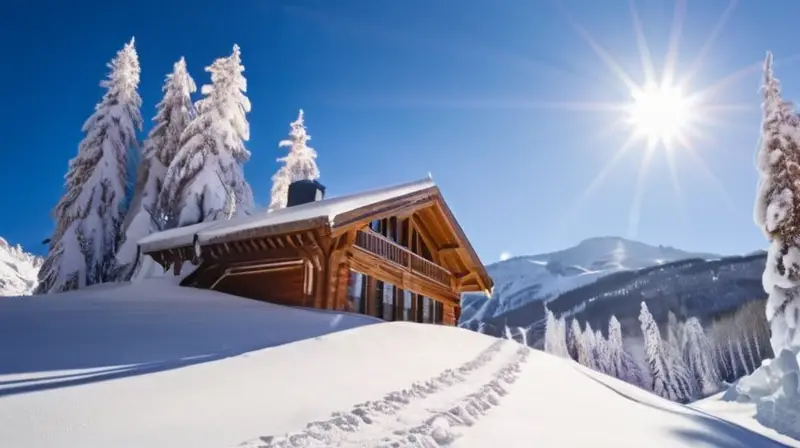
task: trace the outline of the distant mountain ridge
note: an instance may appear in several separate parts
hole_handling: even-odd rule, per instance
[[[38,283],[38,273],[43,262],[43,258],[27,252],[19,245],[12,245],[6,240],[0,237],[0,296],[15,296],[28,295],[32,294]]]
[[[486,266],[495,284],[492,300],[487,300],[481,295],[467,294],[462,301],[462,324],[474,319],[480,320],[487,319],[523,306],[534,301],[549,301],[563,293],[593,282],[607,275],[623,271],[632,271],[688,259],[718,259],[722,257],[717,254],[685,251],[667,246],[655,246],[619,237],[607,236],[586,239],[574,246],[563,250],[537,255],[515,257]]]

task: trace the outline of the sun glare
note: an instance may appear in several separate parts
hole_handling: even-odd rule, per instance
[[[655,144],[662,143],[669,149],[673,140],[682,138],[687,126],[692,119],[688,102],[679,88],[666,85],[649,84],[642,88],[637,88],[632,91],[632,101],[628,108],[628,123],[632,125],[635,136],[647,139],[649,143],[648,148]]]

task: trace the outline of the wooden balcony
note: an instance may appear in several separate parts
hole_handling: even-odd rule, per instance
[[[373,231],[370,230],[366,231],[358,231],[356,237],[355,246],[365,251],[373,254],[391,263],[399,266],[415,274],[419,275],[446,287],[450,289],[452,275],[448,270],[412,252],[408,249],[381,235]]]

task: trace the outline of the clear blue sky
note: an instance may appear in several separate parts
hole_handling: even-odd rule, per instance
[[[680,195],[675,193],[664,151],[657,152],[645,177],[638,225],[632,230],[629,219],[644,142],[625,154],[586,200],[578,199],[627,138],[628,131],[608,127],[621,116],[617,112],[568,110],[543,104],[558,102],[621,102],[629,99],[625,86],[567,20],[570,13],[638,84],[644,77],[627,0],[613,0],[557,1],[499,0],[466,2],[459,0],[273,0],[202,3],[173,1],[103,2],[17,1],[0,19],[0,37],[5,42],[0,83],[4,88],[0,110],[3,144],[0,153],[0,235],[39,254],[52,228],[50,213],[63,191],[63,176],[82,136],[80,127],[104,92],[97,85],[106,73],[105,63],[134,35],[142,67],[140,90],[148,129],[165,75],[182,55],[199,86],[210,81],[202,68],[240,44],[253,108],[250,114],[252,159],[245,168],[259,204],[267,204],[271,177],[276,169],[277,146],[300,107],[304,109],[324,182],[333,195],[422,178],[430,171],[484,261],[495,261],[502,251],[525,255],[563,248],[589,236],[618,235],[685,249],[734,254],[766,247],[766,242],[752,222],[752,209],[757,179],[753,161],[759,129],[759,71],[752,69],[722,86],[713,101],[737,105],[737,110],[713,113],[717,125],[703,127],[707,139],[694,141],[695,151],[719,182],[715,183],[689,151],[674,151]],[[703,59],[691,88],[701,89],[762,60],[767,49],[774,51],[786,97],[795,99],[800,85],[796,20],[800,13],[800,2],[739,2]],[[678,77],[691,66],[729,4],[727,0],[689,1],[684,17],[677,61]],[[662,67],[668,46],[674,1],[641,0],[636,4],[656,67]]]

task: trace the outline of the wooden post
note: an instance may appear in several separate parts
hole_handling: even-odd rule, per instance
[[[443,303],[443,316],[442,323],[445,325],[455,326],[457,324],[456,305],[449,303]]]

